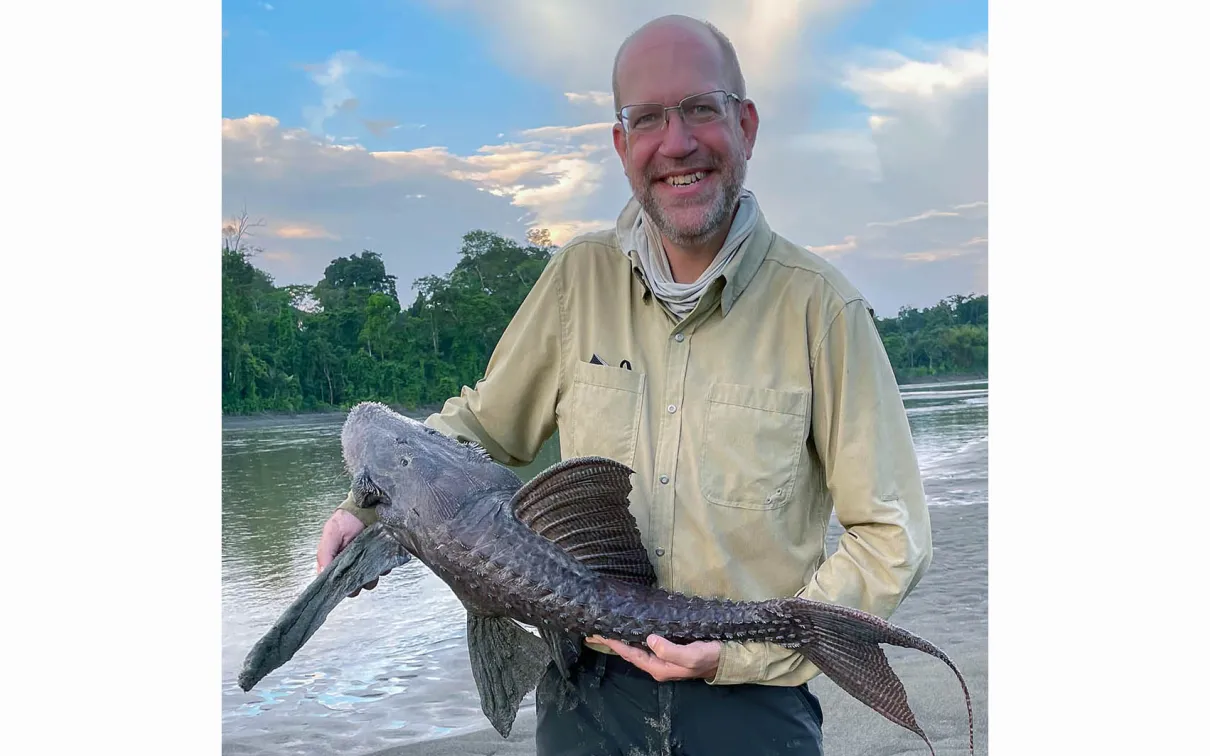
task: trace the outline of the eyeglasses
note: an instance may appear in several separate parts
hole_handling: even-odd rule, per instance
[[[729,100],[742,101],[737,95],[722,90],[715,91],[689,96],[674,106],[666,107],[658,103],[644,103],[629,105],[623,108],[616,114],[627,133],[647,134],[662,130],[667,124],[669,111],[679,111],[685,124],[691,127],[701,126],[721,120],[726,116],[726,106]]]

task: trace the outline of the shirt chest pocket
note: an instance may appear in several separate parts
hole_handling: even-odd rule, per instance
[[[717,382],[710,389],[705,406],[699,464],[699,482],[704,498],[716,505],[755,510],[771,510],[781,508],[792,498],[798,478],[810,416],[810,392],[806,390],[789,391]]]
[[[631,370],[579,361],[575,365],[572,382],[563,413],[567,419],[567,427],[570,443],[566,453],[570,456],[599,456],[608,458],[633,468],[646,380],[646,374]]]

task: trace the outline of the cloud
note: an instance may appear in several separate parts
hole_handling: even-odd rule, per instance
[[[810,246],[836,264],[870,300],[880,314],[892,314],[902,305],[927,306],[952,293],[982,293],[987,291],[987,51],[981,42],[965,48],[924,47],[930,57],[912,60],[899,53],[874,53],[836,67],[838,85],[852,93],[867,113],[852,128],[813,130],[807,117],[797,122],[792,111],[784,110],[775,118],[764,118],[748,180],[773,226],[787,237]]]
[[[618,46],[639,24],[669,12],[710,19],[726,33],[737,49],[753,93],[768,93],[786,85],[798,77],[804,55],[803,36],[825,30],[828,23],[842,12],[865,4],[865,0],[751,0],[742,4],[729,0],[615,0],[610,3],[537,0],[516,0],[505,4],[494,0],[429,0],[429,4],[483,29],[499,63],[517,73],[561,86],[563,92],[607,94],[612,109],[611,65]]]
[[[892,221],[879,221],[871,222],[867,225],[871,227],[890,227],[903,225],[909,223],[913,223],[933,218],[952,217],[959,217],[959,213],[950,211],[929,210],[918,215]]]
[[[834,258],[856,249],[858,245],[856,236],[850,235],[845,237],[842,243],[818,246],[808,245],[812,252],[826,258]]]
[[[328,239],[339,242],[340,237],[326,230],[320,225],[302,222],[296,223],[274,224],[269,232],[274,236],[285,239]]]
[[[537,138],[552,138],[565,139],[594,134],[598,132],[609,133],[613,127],[613,122],[600,122],[568,127],[564,126],[554,126],[538,127],[522,131],[520,135]]]
[[[255,114],[223,120],[223,218],[237,216],[245,206],[250,217],[270,219],[252,243],[266,247],[257,262],[280,283],[316,283],[331,260],[370,249],[382,255],[391,273],[399,277],[400,298],[407,299],[412,282],[422,275],[447,273],[457,260],[462,235],[473,229],[490,229],[521,240],[527,228],[510,199],[478,190],[474,183],[446,176],[445,168],[456,163],[440,157],[440,150],[423,151],[409,160],[385,159],[361,146],[329,142],[303,129],[286,129],[272,116]]]
[[[970,49],[942,49],[938,51],[938,59],[933,61],[912,60],[901,54],[893,52],[882,52],[877,55],[878,62],[871,66],[854,65],[849,69],[845,83],[848,88],[861,96],[869,107],[894,109],[906,102],[940,99],[976,87],[985,86],[988,78],[988,54],[984,48]]]
[[[590,104],[599,107],[604,107],[612,109],[613,102],[612,93],[607,91],[590,91],[581,93],[575,92],[565,92],[564,95],[569,102],[573,104]]]
[[[578,127],[541,127],[523,131],[518,135],[529,139],[482,146],[472,155],[458,155],[441,146],[402,151],[373,153],[376,159],[398,166],[423,167],[444,176],[473,185],[481,191],[510,201],[512,206],[522,211],[521,220],[529,225],[548,229],[555,244],[565,242],[581,230],[610,224],[624,195],[602,191],[616,161],[607,124],[586,124]],[[600,202],[603,196],[613,196],[613,208]],[[619,169],[614,179],[621,179]]]
[[[320,105],[304,107],[303,115],[313,133],[322,133],[326,121],[339,113],[352,112],[359,106],[359,100],[352,91],[352,80],[359,77],[375,76],[380,77],[398,76],[399,72],[389,67],[366,59],[356,52],[347,50],[334,53],[324,63],[303,65],[303,69],[309,73],[312,81],[321,88],[321,101]]]

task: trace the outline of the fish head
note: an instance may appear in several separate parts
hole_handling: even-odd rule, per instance
[[[350,411],[342,431],[342,444],[346,467],[352,480],[351,493],[357,506],[376,508],[378,521],[407,531],[408,516],[415,511],[456,501],[469,492],[489,487],[501,475],[500,470],[483,451],[463,444],[416,420],[402,415],[379,403],[367,402],[356,406]]]

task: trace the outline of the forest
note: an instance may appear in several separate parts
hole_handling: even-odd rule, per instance
[[[246,218],[225,227],[222,249],[222,413],[240,415],[268,412],[301,412],[346,409],[359,401],[374,400],[401,407],[436,406],[482,376],[494,346],[555,250],[546,231],[533,230],[523,243],[479,229],[464,235],[458,262],[446,276],[424,276],[412,284],[414,295],[401,299],[395,276],[389,275],[380,256],[368,250],[333,260],[317,284],[279,286],[254,264],[257,251],[245,242]],[[988,296],[953,295],[927,309],[903,308],[892,318],[876,318],[880,334],[900,382],[953,375],[986,375],[988,355]]]

